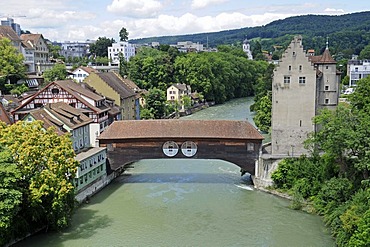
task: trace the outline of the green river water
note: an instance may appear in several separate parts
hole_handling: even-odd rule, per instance
[[[252,189],[240,175],[239,168],[233,164],[218,160],[176,159],[167,159],[163,160],[145,160],[134,163],[132,167],[91,199],[89,204],[82,205],[73,216],[72,225],[61,233],[40,234],[25,240],[15,246],[58,246],[62,247],[101,246],[225,246],[285,246],[335,246],[320,217],[288,208],[290,201]],[[188,117],[194,119],[217,119],[252,120],[252,116],[249,112],[249,106],[252,102],[251,97],[230,101],[224,105],[212,107]]]

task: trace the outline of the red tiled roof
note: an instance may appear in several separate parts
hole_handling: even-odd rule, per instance
[[[223,139],[248,139],[261,140],[265,138],[247,121],[219,120],[170,120],[133,120],[115,121],[97,138],[101,140],[110,139],[130,139],[163,138],[200,138]]]

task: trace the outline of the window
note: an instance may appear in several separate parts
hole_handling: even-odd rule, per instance
[[[325,91],[328,91],[329,90],[329,86],[327,84],[325,87]]]
[[[328,67],[330,66],[326,66],[326,69],[330,68]]]
[[[305,77],[299,77],[299,84],[305,84]]]
[[[285,84],[289,84],[290,82],[290,76],[284,76],[284,82]]]
[[[247,151],[254,151],[254,143],[247,143]]]
[[[294,50],[293,52],[293,56],[296,56],[296,52]]]
[[[302,71],[302,65],[299,65],[299,71]]]
[[[329,104],[329,99],[327,97],[325,100],[325,104]]]
[[[52,94],[59,94],[59,89],[58,88],[54,88],[50,91],[52,91]]]
[[[291,65],[289,65],[288,68],[289,71],[291,71]]]

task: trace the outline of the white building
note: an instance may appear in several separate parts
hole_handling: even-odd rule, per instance
[[[351,60],[349,61],[348,62],[348,66],[347,73],[349,76],[349,87],[356,86],[359,79],[365,78],[370,75],[370,60]]]
[[[246,38],[243,42],[243,50],[246,54],[247,55],[249,60],[253,60],[253,58],[250,48],[250,43],[248,39]]]
[[[119,58],[119,54],[122,54],[126,61],[129,61],[130,58],[135,55],[136,50],[134,45],[127,42],[121,42],[117,43],[113,43],[111,47],[108,47],[108,57],[110,61],[109,64],[110,66],[119,65],[120,60]]]
[[[185,109],[183,98],[185,96],[191,96],[191,89],[190,85],[182,84],[177,83],[172,85],[168,88],[167,89],[167,101],[172,102],[178,102],[180,107],[179,111],[184,111]]]
[[[177,42],[176,48],[181,52],[185,52],[194,51],[199,52],[204,50],[203,44],[198,43],[194,43],[190,41],[186,41],[182,42]]]

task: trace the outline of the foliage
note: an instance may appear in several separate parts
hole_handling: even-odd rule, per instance
[[[256,110],[256,114],[253,119],[257,127],[262,131],[267,132],[270,130],[271,125],[272,97],[271,93],[269,93],[269,94],[261,98],[259,102],[258,108],[254,109]]]
[[[96,42],[90,45],[90,52],[96,57],[108,57],[108,47],[113,46],[111,45],[115,42],[113,38],[110,39],[105,37],[99,37]]]
[[[370,59],[370,44],[368,44],[368,45],[364,47],[361,51],[359,55],[359,59],[363,60],[368,59]]]
[[[11,240],[12,232],[12,228],[16,221],[18,212],[20,211],[20,207],[22,200],[22,194],[21,190],[18,186],[17,181],[20,179],[21,175],[16,166],[13,162],[10,153],[5,150],[1,147],[0,156],[0,246],[4,245]]]
[[[254,51],[252,43],[256,40],[259,40],[262,49],[271,52],[275,52],[275,46],[281,46],[283,51],[288,45],[294,35],[302,34],[304,42],[304,50],[313,49],[320,51],[325,48],[326,38],[329,37],[331,52],[332,55],[340,55],[346,58],[351,58],[351,54],[359,54],[364,47],[369,44],[370,38],[369,28],[370,26],[370,12],[362,12],[343,15],[307,15],[291,17],[280,20],[274,21],[264,26],[250,27],[204,34],[205,33],[187,35],[169,36],[145,38],[130,41],[134,43],[149,43],[156,40],[162,44],[173,44],[185,40],[207,44],[212,47],[216,47],[222,44],[236,44],[244,40],[246,36],[251,40],[251,45],[252,51]]]
[[[15,124],[8,126],[2,125],[0,128],[0,143],[8,153],[9,157],[13,157],[11,161],[17,172],[14,176],[17,185],[23,196],[21,206],[15,218],[19,224],[14,224],[11,230],[14,235],[19,237],[27,231],[45,226],[54,229],[59,229],[67,226],[70,220],[71,215],[75,205],[74,197],[75,193],[73,183],[76,173],[78,163],[74,158],[75,156],[69,135],[58,136],[55,130],[51,128],[45,130],[42,126],[42,122],[38,121],[27,123],[20,121]]]
[[[26,69],[23,63],[24,58],[22,54],[18,52],[18,50],[12,46],[11,41],[7,38],[0,38],[0,89],[3,94],[9,93],[8,89],[4,87],[8,80],[12,80],[13,84],[19,79],[25,78],[25,73]]]
[[[166,113],[165,104],[166,106],[166,98],[165,93],[161,90],[156,88],[152,88],[154,89],[149,90],[148,96],[147,94],[145,98],[146,102],[146,106],[145,108],[146,110],[141,113],[141,118],[145,119],[152,118],[156,119],[160,119],[164,117]]]
[[[124,28],[123,26],[119,32],[120,41],[127,41],[128,39],[128,37],[129,33],[125,27]]]
[[[65,80],[67,77],[67,73],[66,66],[63,64],[55,64],[51,69],[47,70],[43,73],[44,78],[46,82],[50,82],[58,80]]]

